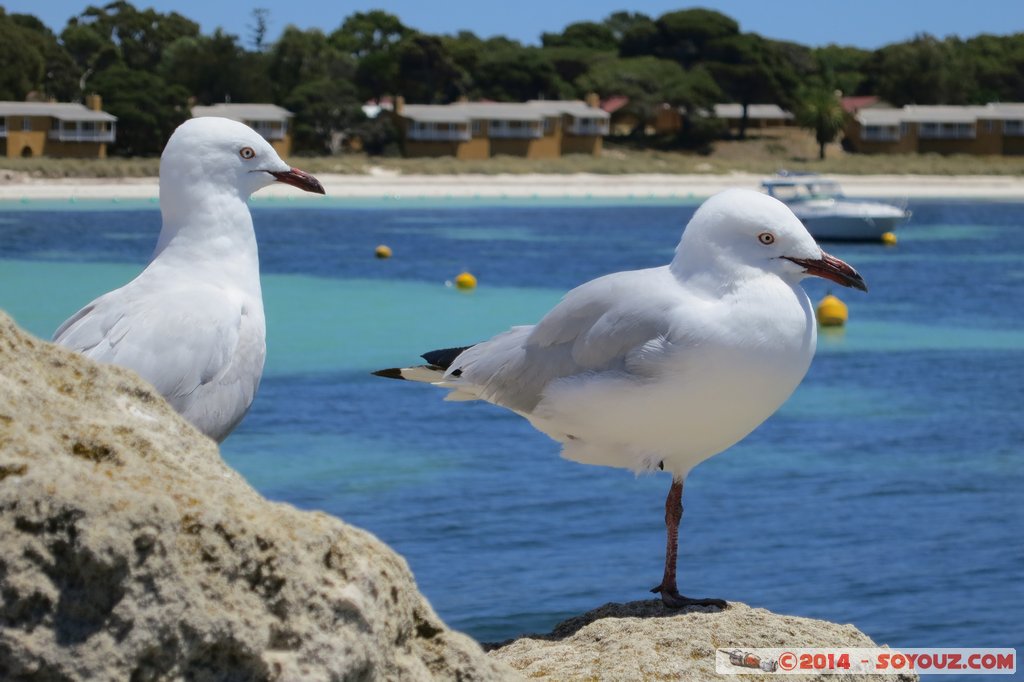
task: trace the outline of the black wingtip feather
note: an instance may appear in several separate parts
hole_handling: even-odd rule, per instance
[[[373,375],[392,379],[405,380],[401,373],[401,368],[388,368],[372,372]]]
[[[445,370],[449,369],[452,364],[459,355],[473,346],[464,346],[466,347],[450,348],[430,351],[421,355],[424,360],[431,365],[433,365]]]

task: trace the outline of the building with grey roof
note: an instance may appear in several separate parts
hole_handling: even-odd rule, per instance
[[[86,98],[86,104],[39,101],[0,101],[0,155],[8,158],[50,156],[54,157],[105,158],[107,154],[107,145],[115,141],[117,117],[103,111],[101,98],[97,95],[91,95]]]
[[[538,158],[554,158],[568,153],[599,154],[603,137],[608,134],[610,115],[595,105],[596,101],[587,102],[574,100],[532,100],[520,103],[486,102],[460,102],[444,105],[405,104],[401,98],[396,98],[393,114],[401,132],[404,152],[407,156],[453,156],[466,159],[486,158],[500,154]]]
[[[292,145],[291,127],[290,123],[295,114],[275,104],[261,103],[220,103],[209,106],[196,105],[191,108],[191,117],[222,117],[241,122],[249,126],[266,139],[283,158],[290,156]]]
[[[1024,103],[991,103],[984,105],[909,105],[899,108],[868,108],[859,110],[849,118],[845,133],[845,144],[850,150],[863,153],[1024,154]]]

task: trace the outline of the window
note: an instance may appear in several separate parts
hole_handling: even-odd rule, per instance
[[[549,134],[553,131],[554,125],[554,119],[550,118],[544,118],[544,133]]]
[[[479,135],[481,132],[481,120],[472,120],[471,125],[472,135]]]
[[[23,117],[22,124],[22,131],[32,131],[32,122],[30,117]]]
[[[895,125],[867,125],[862,128],[862,139],[868,141],[895,141],[900,139],[900,128]]]
[[[922,138],[941,139],[963,139],[974,138],[976,135],[975,123],[952,123],[922,122],[920,126],[919,136]]]
[[[1024,136],[1024,120],[1003,120],[1003,134],[1009,136]]]

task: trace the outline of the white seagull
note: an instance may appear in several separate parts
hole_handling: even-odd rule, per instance
[[[232,431],[248,411],[259,384],[265,359],[265,324],[259,274],[257,245],[247,201],[252,193],[274,182],[283,182],[311,192],[325,193],[316,178],[285,163],[265,139],[243,123],[221,118],[207,117],[188,120],[176,129],[168,141],[160,161],[160,202],[162,225],[154,255],[146,268],[131,282],[92,301],[62,324],[54,334],[53,341],[98,361],[130,368],[153,385],[177,411],[206,435],[220,442]]]
[[[740,441],[778,409],[804,378],[816,348],[816,324],[812,305],[799,282],[810,274],[866,291],[864,279],[846,263],[824,252],[793,213],[778,200],[750,190],[727,190],[706,200],[687,225],[672,261],[668,266],[605,275],[573,289],[537,325],[516,327],[476,345],[425,353],[426,365],[375,372],[381,376],[427,382],[450,390],[447,400],[482,400],[511,409],[562,445],[562,456],[581,463],[626,468],[639,472],[665,470],[673,476],[666,502],[667,548],[662,582],[653,589],[671,609],[692,605],[725,607],[721,599],[691,599],[678,593],[676,563],[683,480],[694,466]]]

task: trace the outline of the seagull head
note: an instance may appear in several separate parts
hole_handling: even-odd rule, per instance
[[[852,266],[822,250],[801,222],[786,205],[774,198],[753,190],[731,189],[712,196],[699,207],[684,232],[673,266],[685,270],[713,266],[736,275],[752,269],[773,273],[785,280],[795,283],[808,276],[822,277],[844,286],[867,291],[867,287],[862,277]]]
[[[240,193],[245,198],[258,190],[275,182],[282,182],[306,191],[321,194],[325,193],[321,184],[315,177],[284,162],[270,144],[261,135],[245,124],[225,118],[213,117],[201,117],[185,121],[174,132],[169,139],[162,155],[160,166],[161,183],[168,182],[189,186],[201,186]]]

